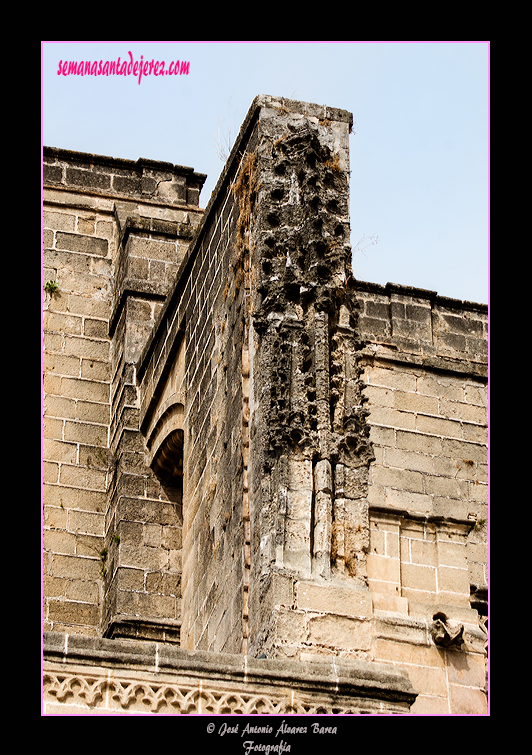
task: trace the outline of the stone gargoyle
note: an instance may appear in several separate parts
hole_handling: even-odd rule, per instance
[[[435,644],[441,647],[449,648],[460,649],[464,641],[463,633],[464,629],[464,625],[456,621],[449,620],[445,613],[439,612],[434,614],[430,630],[431,635]]]

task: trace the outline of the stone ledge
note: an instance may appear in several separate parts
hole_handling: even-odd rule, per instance
[[[487,362],[480,362],[462,358],[441,356],[421,355],[399,350],[396,344],[373,342],[365,335],[366,345],[360,352],[360,358],[361,364],[375,365],[388,363],[393,364],[405,365],[409,368],[420,368],[439,373],[459,376],[483,381],[487,381],[488,375],[488,367]]]
[[[231,692],[235,701],[245,699],[250,712],[306,713],[320,711],[324,713],[408,713],[417,695],[406,675],[388,664],[340,659],[307,663],[187,650],[170,645],[144,641],[112,640],[46,632],[43,641],[44,670],[49,694],[56,696],[71,683],[73,691],[77,679],[85,679],[84,684],[112,683],[122,689],[141,682],[136,678],[141,674],[142,684],[149,683],[153,692],[158,684],[166,689],[166,699],[175,694],[180,700],[194,693],[210,690],[209,694],[229,700]],[[254,699],[263,707],[272,709],[253,709]],[[169,712],[201,712],[196,710],[175,710]]]
[[[389,516],[395,519],[410,519],[425,524],[432,523],[446,525],[451,528],[455,527],[459,529],[463,529],[467,534],[475,525],[476,519],[466,519],[422,512],[413,510],[408,510],[389,505],[380,505],[370,504],[369,509],[371,515],[387,517]]]
[[[170,163],[142,158],[130,160],[43,146],[43,184],[55,188],[73,188],[79,193],[86,191],[94,195],[127,197],[141,199],[147,198],[172,205],[189,205],[197,207],[201,190],[207,175],[195,172],[193,168]]]
[[[473,302],[466,300],[460,300],[444,296],[439,294],[435,291],[399,284],[389,282],[384,285],[356,279],[354,283],[354,287],[355,291],[361,291],[371,293],[376,293],[382,296],[389,296],[392,294],[419,299],[424,299],[442,307],[454,309],[473,311],[477,311],[484,314],[488,314],[488,305],[484,303]]]

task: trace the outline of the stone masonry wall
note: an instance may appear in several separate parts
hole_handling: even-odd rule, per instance
[[[468,690],[472,710],[483,708],[484,634],[471,602],[468,551],[479,531],[472,514],[483,520],[483,509],[469,509],[470,500],[486,494],[479,478],[477,492],[460,488],[460,472],[445,453],[478,453],[478,472],[485,472],[485,413],[461,415],[476,388],[486,386],[485,309],[402,287],[380,287],[355,281],[351,275],[347,199],[349,113],[262,96],[252,107],[173,290],[138,365],[141,404],[140,425],[149,449],[162,449],[166,465],[183,466],[183,605],[181,642],[184,647],[306,660],[330,655],[403,664],[404,660],[423,692],[416,703],[420,711],[461,709],[460,693],[452,703],[449,690]],[[452,621],[460,624],[459,638],[467,637],[471,673],[454,674],[455,647],[438,648],[432,636],[440,622],[442,637],[453,635]],[[429,405],[428,390],[455,382],[462,399],[443,394]],[[433,662],[442,676],[433,689],[422,680],[431,676]],[[461,440],[479,448],[452,445],[459,427]],[[400,446],[408,440],[419,445],[415,456],[412,449]],[[394,384],[382,392],[383,375]]]
[[[105,636],[163,637],[168,641],[179,642],[181,594],[181,562],[182,486],[158,479],[146,463],[144,442],[139,429],[139,407],[136,365],[178,272],[193,234],[198,215],[181,211],[177,217],[166,212],[170,219],[148,218],[136,214],[133,208],[121,204],[117,212],[121,233],[110,332],[112,336],[111,353],[112,372],[110,446],[116,459],[115,472],[109,488],[109,503],[106,521],[105,560],[105,588],[103,628]]]
[[[176,432],[178,426],[173,419],[182,404],[183,462],[183,612],[181,630],[181,647],[237,653],[245,652],[247,641],[246,535],[244,491],[245,487],[246,363],[246,271],[239,241],[242,224],[242,196],[249,192],[249,146],[253,141],[253,117],[243,126],[240,144],[222,175],[175,288],[165,307],[160,323],[139,364],[141,407],[141,424],[150,444],[152,435]]]
[[[184,513],[182,646],[236,652],[270,653],[290,626],[272,601],[271,578],[330,578],[332,569],[349,579],[347,604],[355,606],[356,619],[344,621],[344,634],[356,629],[366,649],[369,613],[364,543],[368,530],[364,488],[370,454],[354,353],[357,346],[347,289],[349,256],[347,193],[349,113],[262,96],[252,106],[176,286],[140,364],[141,427],[147,430],[169,405],[171,375],[178,356],[179,333],[183,334],[184,383],[183,468]],[[311,652],[330,629],[317,610],[308,647]],[[323,605],[324,597],[316,584],[300,600],[307,605]],[[345,493],[331,500],[331,474]],[[344,387],[359,404],[349,407],[341,397]],[[337,373],[330,385],[331,358]],[[282,504],[283,489],[288,489],[287,504]]]
[[[487,306],[447,299],[430,292],[389,285],[385,288],[369,284],[358,284],[357,294],[362,310],[359,321],[362,334],[366,341],[363,360],[372,441],[376,457],[371,469],[369,507],[389,507],[456,520],[471,520],[473,528],[466,541],[470,583],[479,586],[487,585],[488,455]]]
[[[419,694],[412,712],[429,713],[481,713],[485,711],[488,566],[488,523],[487,306],[438,297],[436,293],[388,284],[384,287],[357,281],[356,294],[360,307],[359,325],[366,344],[363,355],[365,390],[375,459],[371,466],[368,495],[370,520],[368,575],[375,616],[371,655],[377,660],[398,664],[406,671]]]
[[[253,274],[250,346],[250,464],[249,475],[251,530],[250,646],[254,652],[276,657],[307,659],[332,654],[366,658],[369,649],[371,606],[366,567],[366,541],[368,536],[367,477],[372,454],[365,418],[357,356],[356,308],[349,294],[352,283],[350,264],[348,195],[350,114],[340,110],[271,98],[264,101],[260,119],[261,141],[257,156],[258,201],[250,220],[249,243]]]
[[[43,579],[45,627],[96,634],[99,630],[101,595],[100,560],[105,524],[106,494],[109,477],[108,434],[110,415],[110,374],[108,325],[111,309],[113,261],[117,246],[112,199],[65,191],[64,180],[65,165],[45,153],[44,181],[55,183],[44,191],[43,281],[55,281],[59,289],[53,294],[45,293],[43,320],[44,356],[43,501],[44,505],[43,554],[44,575]]]
[[[45,628],[98,635],[102,630],[104,578],[108,573],[106,540],[116,534],[108,519],[108,493],[121,459],[119,443],[127,432],[123,427],[135,427],[136,390],[133,386],[139,339],[145,339],[158,308],[177,270],[176,239],[179,235],[187,244],[198,215],[197,201],[204,177],[187,168],[142,160],[135,162],[48,148],[43,149],[43,285],[51,281],[58,287],[53,292],[45,291],[43,309],[44,428],[43,433],[43,583]],[[173,235],[173,257],[162,253],[163,242],[148,239],[155,232]],[[137,225],[137,249],[131,251]]]
[[[163,692],[177,712],[259,709],[288,712],[282,663],[317,680],[321,663],[333,658],[309,701],[300,701],[298,711],[323,703],[326,712],[344,710],[330,695],[329,668],[351,677],[357,667],[379,699],[380,678],[390,685],[389,704],[408,677],[399,709],[420,713],[485,713],[488,565],[487,307],[395,284],[379,286],[352,277],[348,206],[350,112],[262,95],[254,100],[205,213],[196,206],[204,177],[189,168],[144,160],[134,162],[45,148],[44,153],[44,283],[43,344],[43,549],[44,626],[48,634],[47,703],[55,712],[59,701],[98,711],[108,690],[116,709],[158,712]],[[251,657],[257,685],[244,700],[236,655]],[[122,672],[120,664],[133,647],[139,647],[139,666]],[[228,685],[213,672],[219,657],[231,667]],[[188,677],[191,652],[202,653],[201,668]],[[213,690],[201,697],[202,674],[212,677]],[[170,665],[160,677],[157,663],[168,656]],[[271,665],[272,678],[260,670],[260,659]],[[71,634],[87,635],[88,639],[68,645]],[[177,687],[170,666],[182,677]]]

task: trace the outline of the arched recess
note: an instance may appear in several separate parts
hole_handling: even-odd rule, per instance
[[[152,470],[162,482],[173,487],[181,487],[183,474],[183,433],[184,405],[173,398],[161,408],[161,412],[146,442],[149,456],[149,464]]]

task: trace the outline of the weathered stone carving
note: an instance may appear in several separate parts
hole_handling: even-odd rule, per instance
[[[46,667],[52,710],[139,712],[358,712],[352,693],[329,668],[318,690],[303,674],[332,657],[334,673],[346,659],[379,661],[413,670],[419,696],[415,712],[484,712],[484,632],[472,642],[480,614],[485,616],[487,483],[487,308],[404,286],[372,284],[353,280],[348,234],[349,112],[261,95],[254,101],[205,212],[195,205],[202,176],[177,167],[172,194],[144,192],[134,166],[124,161],[56,151],[45,153],[45,275],[60,286],[45,311],[44,627],[113,641],[96,660],[90,647]],[[166,677],[159,662],[169,644],[211,654],[193,679],[175,669]],[[240,655],[243,665],[228,686],[211,671],[223,652]],[[268,678],[250,656],[270,662],[301,661],[287,687],[282,664]],[[131,649],[144,641],[158,644],[154,657],[140,668]],[[128,638],[129,654],[110,670],[106,655]],[[440,652],[457,646],[465,636],[464,653]],[[156,168],[170,182],[168,165]],[[250,667],[260,685],[250,688]],[[469,599],[471,581],[480,587]]]
[[[355,578],[361,584],[366,584],[365,553],[367,546],[367,507],[363,502],[367,485],[367,470],[373,457],[357,355],[361,346],[356,333],[357,304],[352,289],[349,239],[347,140],[347,123],[332,129],[329,121],[294,113],[281,115],[261,120],[263,139],[255,168],[260,200],[248,218],[251,253],[257,281],[252,312],[253,329],[260,337],[260,365],[255,365],[254,384],[259,391],[263,423],[256,429],[257,443],[261,436],[265,472],[271,475],[276,537],[276,566],[329,578],[333,572]],[[358,468],[357,495],[336,491],[335,477],[348,475]],[[323,485],[319,472],[327,464],[328,482]]]
[[[406,713],[417,696],[405,674],[380,664],[337,662],[318,662],[311,665],[250,658],[236,655],[190,652],[157,643],[116,640],[90,640],[51,633],[45,636],[43,687],[45,706],[50,713],[60,706],[63,712],[86,713],[216,714],[323,714]]]
[[[43,678],[45,694],[48,703],[54,699],[63,704],[66,711],[68,706],[85,707],[87,713],[98,713],[104,710],[119,712],[183,715],[194,714],[229,715],[235,714],[252,715],[315,715],[375,713],[404,713],[408,709],[405,704],[389,702],[383,705],[362,698],[349,704],[339,700],[312,700],[310,696],[298,694],[278,695],[274,693],[259,694],[192,687],[181,684],[161,683],[101,678],[96,678],[92,675],[51,673],[46,672]]]
[[[451,621],[442,611],[434,614],[431,626],[431,635],[436,645],[447,648],[460,649],[464,642],[464,625],[457,621]]]

